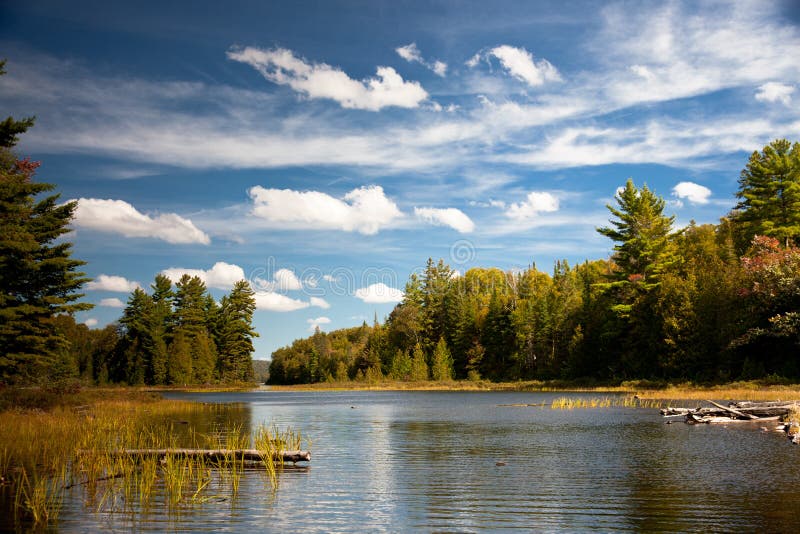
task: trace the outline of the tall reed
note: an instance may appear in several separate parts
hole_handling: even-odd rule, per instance
[[[114,400],[95,402],[78,410],[68,407],[56,407],[49,411],[12,409],[0,412],[0,428],[11,430],[0,433],[0,486],[5,484],[10,491],[0,492],[0,515],[13,520],[6,525],[0,518],[0,529],[47,526],[56,522],[67,492],[80,492],[88,508],[100,512],[146,512],[156,507],[163,507],[167,513],[178,513],[183,509],[202,504],[219,495],[236,497],[246,467],[244,458],[235,456],[211,460],[203,456],[167,455],[161,462],[154,456],[142,457],[119,453],[125,449],[168,449],[172,448],[223,449],[256,448],[265,452],[262,464],[272,490],[277,489],[277,477],[283,465],[271,455],[287,444],[300,449],[302,438],[299,432],[260,425],[251,430],[249,412],[241,405],[218,405],[171,401]]]

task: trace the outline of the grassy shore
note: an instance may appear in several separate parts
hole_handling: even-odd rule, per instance
[[[773,400],[800,400],[800,384],[776,384],[772,381],[743,381],[717,385],[707,385],[690,383],[668,384],[654,382],[645,380],[624,382],[616,384],[593,384],[582,381],[529,381],[507,382],[473,381],[452,381],[440,382],[430,381],[412,382],[387,380],[374,382],[330,382],[284,386],[280,385],[262,387],[274,391],[318,391],[333,390],[406,391],[508,391],[606,393],[637,395],[640,399],[657,400],[703,400],[707,399],[768,401]]]
[[[121,502],[126,511],[161,508],[168,514],[180,509],[202,504],[215,495],[235,496],[245,464],[232,457],[216,460],[188,457],[168,457],[163,463],[154,458],[142,459],[119,452],[125,449],[191,448],[196,449],[257,449],[267,458],[288,449],[301,448],[302,435],[289,429],[282,430],[264,425],[251,426],[249,408],[242,404],[212,404],[166,400],[156,393],[138,388],[90,388],[68,391],[27,388],[13,389],[0,389],[0,428],[7,430],[0,433],[0,530],[39,528],[56,522],[67,492],[79,492],[88,509],[103,512],[117,512]],[[282,466],[265,459],[262,471],[268,488],[277,489],[276,473]]]

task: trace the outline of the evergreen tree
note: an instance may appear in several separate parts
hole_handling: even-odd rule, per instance
[[[9,117],[0,123],[0,382],[25,383],[42,379],[57,368],[58,361],[67,357],[68,349],[65,338],[54,325],[53,318],[58,314],[90,309],[90,304],[74,302],[84,295],[75,292],[87,281],[77,269],[86,263],[71,258],[71,243],[57,240],[69,231],[67,227],[77,205],[76,201],[58,205],[59,194],[37,199],[38,195],[55,189],[52,184],[34,183],[33,177],[38,164],[16,158],[11,149],[17,143],[17,137],[33,124],[32,118],[17,121]],[[4,62],[0,62],[0,74],[4,73]]]
[[[453,379],[454,372],[453,369],[453,360],[444,337],[441,337],[434,350],[432,358],[432,363],[431,368],[433,380],[440,381],[449,381]]]
[[[426,356],[422,348],[418,343],[414,349],[411,361],[411,368],[409,376],[410,380],[415,381],[425,381],[429,379],[429,368],[426,360]]]
[[[192,376],[186,382],[207,382],[212,378],[216,364],[216,351],[209,335],[209,303],[207,298],[205,285],[199,277],[184,274],[176,285],[175,300],[175,336],[182,335],[182,342],[186,344],[190,355]]]
[[[148,349],[151,345],[151,326],[154,303],[151,297],[141,288],[137,288],[132,292],[120,322],[124,329],[124,333],[118,354],[123,358],[116,367],[115,379],[133,385],[152,381],[147,379],[152,376],[151,367],[151,354]]]
[[[668,267],[678,260],[670,244],[671,231],[675,216],[664,216],[665,201],[645,186],[638,190],[630,178],[623,189],[617,193],[615,198],[618,208],[607,205],[608,210],[617,218],[609,220],[613,227],[604,227],[596,229],[599,233],[615,241],[613,260],[617,269],[610,275],[613,281],[609,286],[617,291],[619,301],[614,310],[624,314],[629,313],[634,299],[638,293],[652,289],[658,285],[659,277]]]
[[[744,229],[744,236],[748,244],[755,235],[764,235],[776,238],[788,246],[800,237],[800,143],[791,144],[788,140],[780,139],[765,146],[761,152],[754,152],[740,176],[737,197],[741,200],[736,208],[735,219]]]
[[[167,349],[173,324],[173,316],[172,307],[174,296],[172,289],[172,284],[168,277],[158,273],[151,287],[153,291],[152,298],[153,304],[148,323],[149,334],[148,338],[147,349],[150,353],[151,368],[150,373],[150,379],[153,384],[167,384],[167,372],[168,354]]]
[[[242,280],[235,283],[231,293],[223,299],[220,311],[220,328],[218,344],[220,379],[227,382],[253,381],[252,354],[254,350],[252,339],[258,336],[252,325],[253,314],[255,310],[255,298],[253,289],[247,281]]]

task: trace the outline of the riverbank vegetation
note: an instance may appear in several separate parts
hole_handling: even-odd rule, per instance
[[[88,509],[102,513],[133,511],[146,514],[148,510],[171,513],[194,506],[235,499],[246,464],[234,457],[218,459],[177,455],[159,459],[118,452],[127,449],[257,449],[264,457],[261,473],[270,492],[276,489],[283,462],[271,460],[275,454],[299,446],[305,439],[296,431],[264,425],[252,426],[249,407],[236,404],[206,404],[166,400],[141,390],[116,388],[50,395],[46,403],[40,399],[36,408],[26,408],[6,400],[0,414],[0,427],[10,431],[0,433],[0,510],[4,520],[0,521],[0,530],[56,523],[67,492],[80,494],[79,498],[71,497],[72,502],[85,502]]]

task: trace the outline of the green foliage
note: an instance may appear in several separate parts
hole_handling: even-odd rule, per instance
[[[672,232],[674,217],[663,214],[667,204],[646,186],[639,190],[630,179],[617,195],[610,226],[597,230],[615,242],[613,257],[573,266],[558,260],[551,275],[532,267],[520,272],[504,272],[498,269],[474,268],[457,277],[443,261],[428,260],[425,271],[409,278],[404,298],[382,324],[313,335],[311,339],[299,340],[273,354],[271,382],[292,383],[320,380],[328,373],[338,379],[377,380],[377,368],[396,380],[447,380],[451,377],[495,380],[548,379],[627,380],[631,379],[724,381],[743,377],[759,378],[766,374],[800,377],[800,252],[790,244],[794,237],[785,212],[764,210],[760,228],[773,229],[779,240],[761,237],[749,240],[749,251],[740,259],[740,239],[753,230],[760,204],[753,202],[740,209],[755,210],[745,217],[741,211],[722,219],[718,225],[691,225],[679,232]],[[790,199],[793,191],[786,186],[795,171],[786,171],[783,190],[774,188],[765,196],[767,205]],[[756,167],[752,160],[746,171],[748,187],[775,174]],[[782,152],[788,162],[798,150],[775,142],[764,153]]]
[[[757,235],[765,235],[779,239],[787,246],[795,242],[800,234],[800,143],[791,144],[787,139],[774,140],[760,151],[754,152],[740,176],[737,196],[740,200],[735,217],[742,228],[746,243]]]
[[[418,344],[414,349],[411,361],[411,367],[409,377],[410,381],[425,381],[429,379],[429,368],[425,353],[421,346]]]
[[[432,357],[431,372],[433,380],[438,381],[448,381],[453,379],[454,372],[453,365],[453,360],[444,337],[441,337],[434,350]]]
[[[59,370],[71,369],[68,356],[69,346],[65,336],[57,329],[54,319],[57,315],[90,309],[91,305],[77,302],[83,295],[76,292],[87,279],[77,269],[86,263],[71,258],[71,243],[59,239],[69,231],[68,225],[76,207],[75,201],[58,205],[59,195],[40,196],[54,189],[53,184],[37,183],[32,180],[39,163],[17,159],[11,150],[20,134],[33,125],[33,118],[16,121],[10,116],[0,124],[0,383],[29,383],[38,381]],[[4,62],[0,62],[0,74],[4,73]]]

